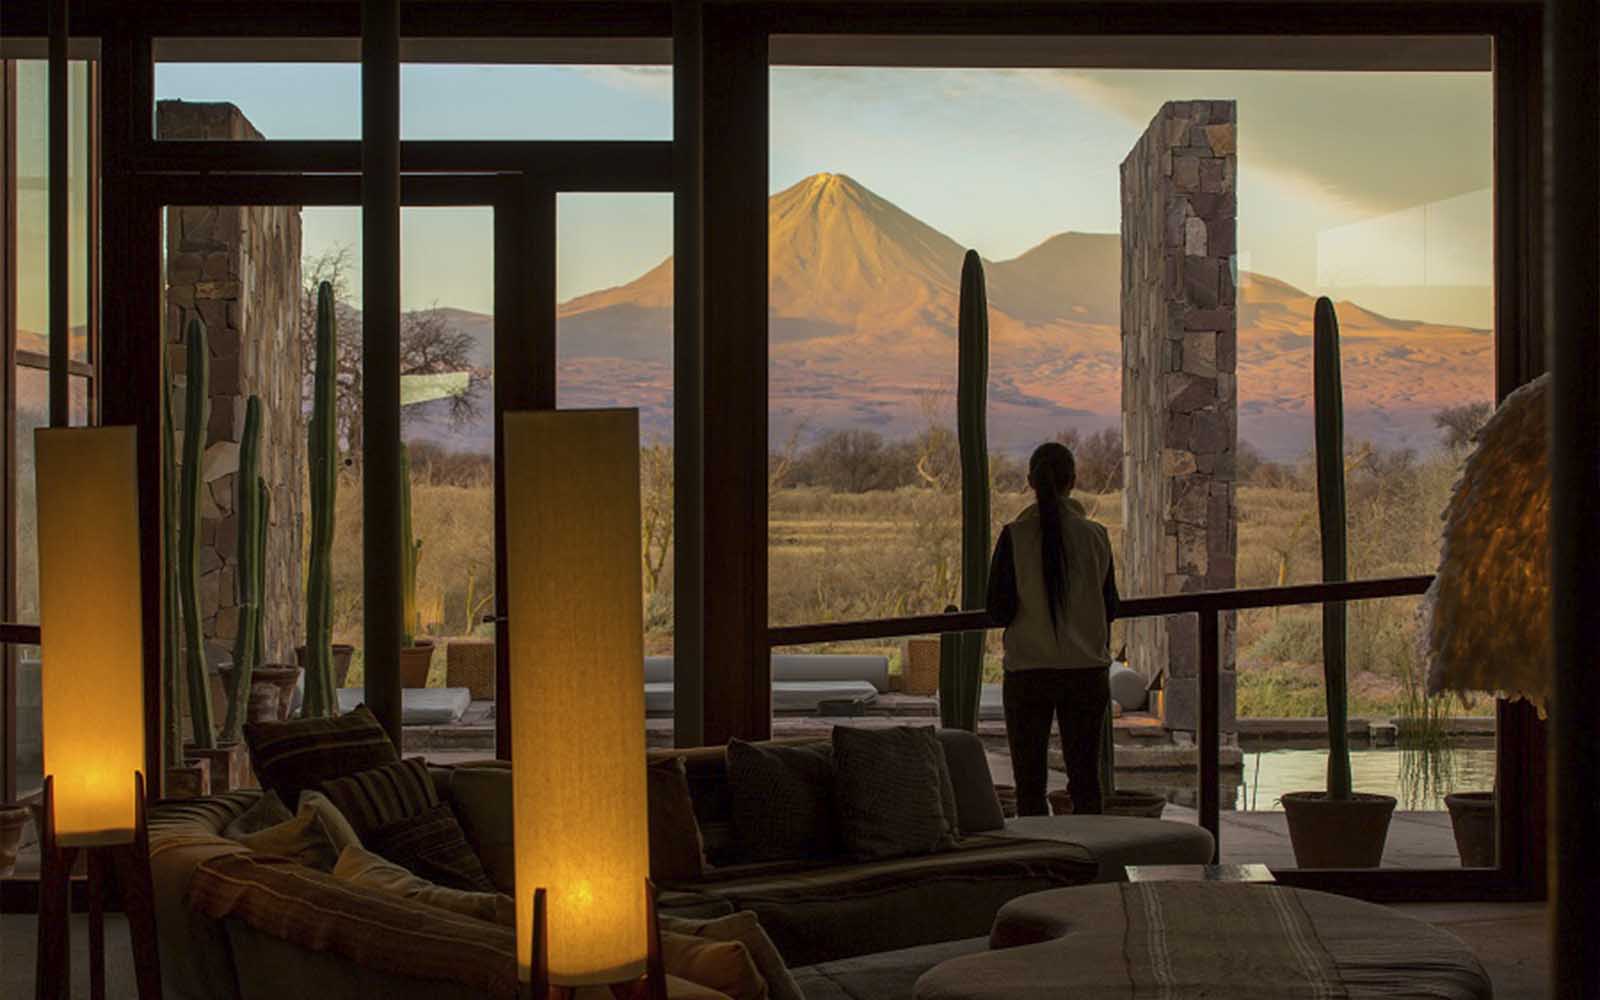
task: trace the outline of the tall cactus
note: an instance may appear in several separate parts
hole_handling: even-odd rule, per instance
[[[337,334],[332,283],[321,282],[318,291],[312,409],[308,445],[308,470],[311,516],[311,531],[306,595],[307,605],[306,621],[305,690],[302,712],[305,717],[323,717],[335,714],[337,704],[333,684],[332,643],[332,552],[337,484],[336,366]]]
[[[417,602],[417,572],[422,542],[414,537],[412,527],[412,491],[408,449],[402,445],[400,456],[400,492],[401,546],[403,647],[410,647],[421,630],[420,615]]]
[[[171,372],[169,364],[163,358],[162,403],[162,471],[164,574],[162,664],[164,715],[163,738],[165,767],[177,767],[183,764],[182,698],[181,613],[178,561],[179,553],[179,511],[177,447],[172,407]]]
[[[961,277],[958,335],[958,436],[962,478],[962,607],[970,611],[985,607],[990,535],[990,505],[986,421],[989,335],[985,284],[981,260],[976,251],[966,252]],[[941,723],[947,727],[976,730],[985,640],[983,631],[942,636],[940,691]]]
[[[256,591],[259,602],[255,633],[254,663],[257,667],[267,663],[265,637],[266,630],[264,617],[267,600],[265,576],[268,526],[270,522],[271,494],[264,477],[257,477],[258,509],[255,564],[257,568]]]
[[[185,332],[186,358],[185,413],[179,495],[179,515],[177,563],[179,596],[182,609],[184,659],[194,746],[208,750],[216,746],[198,581],[199,544],[201,524],[200,501],[202,459],[209,420],[209,348],[206,327],[198,317],[190,317]]]
[[[240,441],[235,500],[237,621],[227,712],[222,732],[222,741],[227,742],[240,740],[259,648],[264,570],[260,548],[263,514],[260,508],[260,448],[262,409],[260,398],[253,394],[247,400],[244,426]]]
[[[1343,447],[1344,429],[1339,331],[1334,304],[1323,296],[1315,304],[1314,355],[1315,448],[1323,582],[1341,582],[1347,579],[1347,519]],[[1323,604],[1322,632],[1325,692],[1329,745],[1327,792],[1329,799],[1348,800],[1353,792],[1348,734],[1347,607],[1342,601]]]

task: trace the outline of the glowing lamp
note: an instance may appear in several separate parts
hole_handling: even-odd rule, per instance
[[[144,708],[136,435],[133,427],[39,429],[35,441],[44,773],[51,777],[56,841],[65,848],[132,843],[137,825],[136,774],[144,769]]]
[[[647,897],[648,855],[644,726],[638,417],[635,410],[506,412],[503,426],[506,517],[507,609],[512,730],[518,961],[522,982],[564,988],[616,983],[641,977],[651,953],[651,909]]]

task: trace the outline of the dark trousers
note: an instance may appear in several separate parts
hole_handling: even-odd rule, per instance
[[[1019,815],[1047,815],[1046,791],[1051,721],[1059,719],[1062,750],[1075,814],[1098,814],[1102,812],[1101,755],[1104,718],[1109,706],[1108,669],[1038,669],[1009,672],[1004,675],[1003,702]]]

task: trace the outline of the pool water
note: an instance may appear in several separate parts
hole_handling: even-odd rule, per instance
[[[1491,747],[1459,747],[1435,752],[1392,749],[1352,749],[1351,758],[1353,782],[1356,792],[1386,794],[1398,798],[1398,809],[1408,811],[1444,811],[1444,796],[1456,791],[1492,791],[1495,778],[1495,750]],[[1280,749],[1260,751],[1246,750],[1243,757],[1242,782],[1237,792],[1236,809],[1243,811],[1283,811],[1279,797],[1286,792],[1320,790],[1326,786],[1327,749]]]

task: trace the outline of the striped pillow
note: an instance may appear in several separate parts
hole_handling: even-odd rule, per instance
[[[411,758],[349,775],[323,781],[318,789],[342,814],[363,841],[375,831],[426,812],[439,802],[426,762],[421,758]]]
[[[461,826],[448,804],[439,803],[420,814],[386,826],[363,838],[366,846],[376,854],[435,884],[464,891],[489,892],[496,891],[479,859],[467,843]]]
[[[252,767],[262,788],[275,791],[286,806],[296,808],[300,791],[324,781],[399,761],[399,755],[387,734],[365,705],[335,718],[294,719],[286,722],[245,724],[244,735],[250,751]]]

